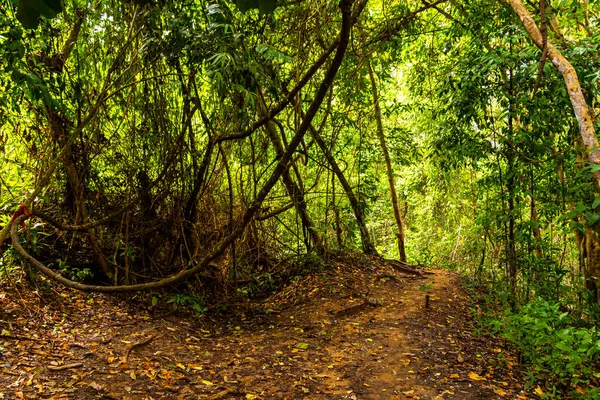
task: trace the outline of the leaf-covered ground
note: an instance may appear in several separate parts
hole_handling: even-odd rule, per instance
[[[494,399],[536,398],[524,391],[515,357],[501,341],[474,334],[467,298],[462,291],[459,276],[446,271],[434,271],[422,278],[401,275],[373,260],[350,257],[330,263],[328,272],[305,277],[265,301],[241,304],[221,314],[206,314],[197,318],[181,313],[165,314],[165,309],[152,308],[148,295],[131,298],[81,293],[54,286],[37,292],[5,286],[0,293],[0,398],[9,399],[356,399]],[[426,295],[430,298],[430,309],[426,308]]]

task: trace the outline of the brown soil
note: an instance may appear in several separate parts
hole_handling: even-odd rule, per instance
[[[305,277],[263,302],[244,303],[224,314],[208,314],[197,317],[152,309],[148,295],[132,299],[80,293],[56,287],[38,295],[29,290],[9,288],[0,291],[0,399],[408,399],[524,399],[536,397],[524,392],[515,358],[500,340],[474,335],[467,297],[462,291],[459,277],[451,272],[437,270],[422,278],[401,275],[373,260],[348,257],[331,263],[328,272]],[[430,309],[426,308],[426,295],[430,298]]]

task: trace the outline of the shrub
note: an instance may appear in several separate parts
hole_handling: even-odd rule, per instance
[[[583,398],[592,399],[600,398],[597,389],[581,390],[593,384],[595,379],[600,377],[595,370],[600,352],[600,335],[595,327],[575,327],[573,319],[565,312],[561,312],[559,303],[551,303],[540,298],[525,305],[519,312],[509,314],[500,320],[495,320],[493,324],[497,331],[516,346],[521,353],[523,362],[527,368],[527,373],[530,384],[539,381],[545,382],[551,397],[560,397],[560,393],[573,391],[572,395]]]

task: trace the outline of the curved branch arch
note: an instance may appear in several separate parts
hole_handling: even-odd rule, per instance
[[[90,285],[70,280],[49,268],[29,254],[19,241],[18,230],[19,225],[29,217],[22,215],[15,220],[10,231],[13,245],[26,262],[28,262],[48,277],[70,288],[90,292],[118,293],[157,289],[168,286],[200,273],[212,261],[219,257],[242,233],[259,209],[262,203],[285,171],[294,153],[311,125],[313,119],[317,113],[341,65],[348,46],[350,34],[353,23],[357,18],[353,18],[352,13],[353,0],[340,0],[339,6],[342,13],[342,22],[340,37],[335,54],[320,84],[312,102],[303,119],[299,128],[282,155],[279,159],[271,175],[245,213],[234,230],[217,244],[214,249],[193,267],[179,272],[166,278],[151,282],[131,285],[113,286]],[[366,1],[360,1],[354,13],[358,16],[366,4]]]

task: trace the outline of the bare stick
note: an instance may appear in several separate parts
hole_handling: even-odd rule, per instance
[[[81,363],[73,363],[69,364],[66,364],[58,366],[47,366],[48,369],[54,371],[60,371],[68,369],[77,368],[81,367],[84,365]]]
[[[150,343],[155,337],[153,334],[152,336],[141,342],[136,343],[129,347],[125,355],[125,362],[128,362],[129,356],[131,352],[135,349],[146,345]]]

